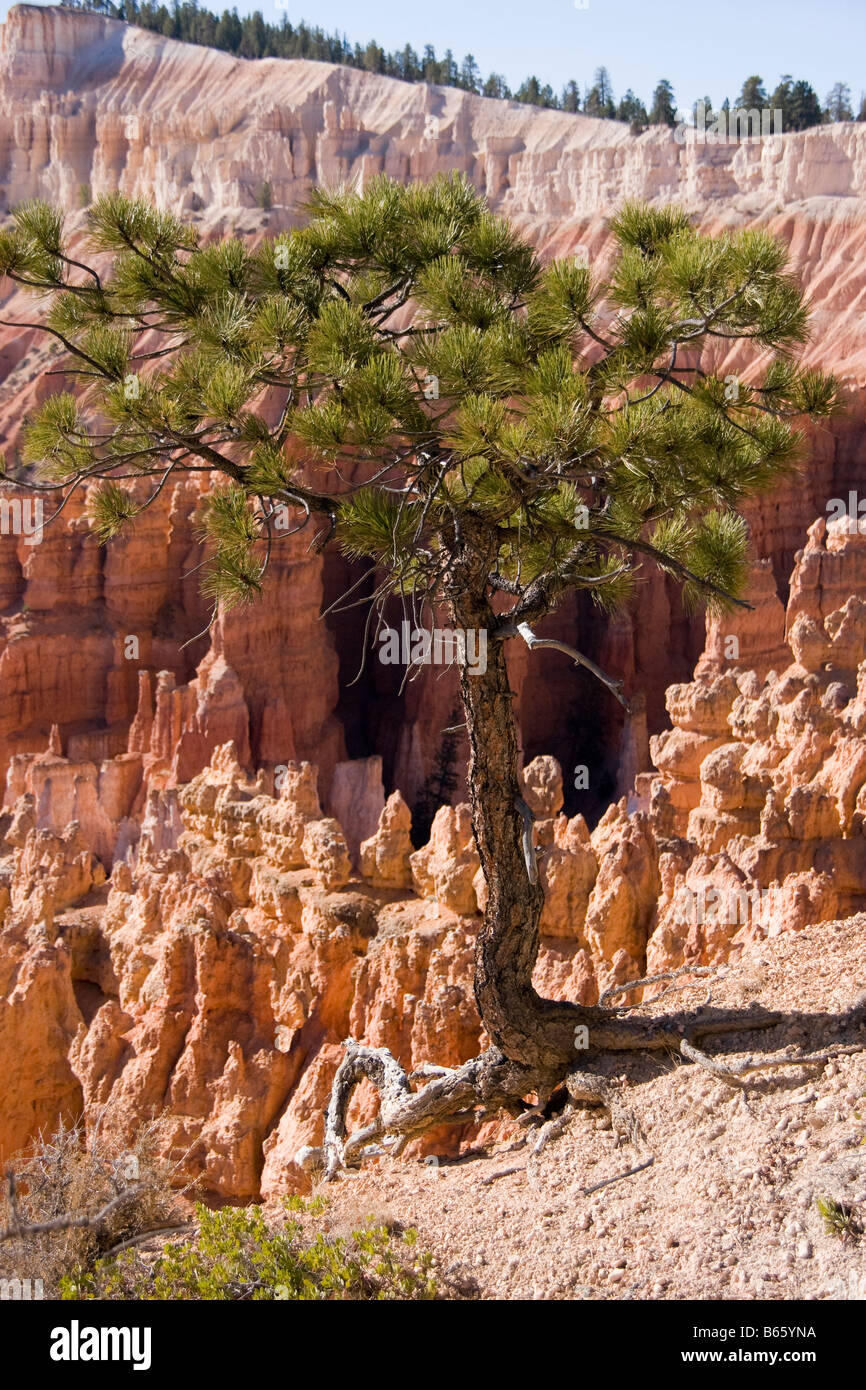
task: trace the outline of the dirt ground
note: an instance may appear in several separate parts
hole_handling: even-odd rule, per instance
[[[469,1296],[490,1300],[621,1299],[866,1299],[866,1020],[842,1028],[832,1017],[866,992],[866,914],[752,944],[714,979],[699,981],[642,1007],[652,1013],[697,1006],[711,990],[713,1005],[743,1007],[755,1001],[785,1014],[785,1022],[769,1031],[706,1040],[705,1050],[734,1063],[860,1044],[862,1051],[820,1064],[755,1075],[744,1092],[669,1053],[614,1059],[606,1074],[620,1079],[623,1100],[639,1119],[653,1155],[652,1165],[592,1192],[588,1190],[645,1162],[647,1151],[617,1143],[607,1120],[592,1110],[580,1111],[564,1134],[532,1158],[528,1150],[508,1153],[506,1139],[484,1154],[435,1161],[373,1160],[364,1170],[318,1189],[330,1200],[324,1227],[347,1229],[370,1215],[417,1227],[444,1279]],[[829,1230],[818,1201],[835,1203],[840,1229]],[[517,1163],[520,1171],[491,1180],[493,1174]]]

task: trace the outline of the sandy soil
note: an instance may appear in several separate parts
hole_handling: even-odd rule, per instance
[[[706,1050],[734,1062],[859,1044],[863,1051],[809,1067],[796,1067],[753,1078],[745,1094],[670,1053],[615,1060],[605,1074],[619,1078],[623,1099],[639,1119],[655,1159],[649,1168],[594,1192],[585,1190],[628,1171],[647,1156],[627,1143],[618,1146],[607,1119],[590,1110],[580,1111],[566,1132],[536,1157],[506,1151],[507,1139],[485,1153],[432,1162],[382,1159],[322,1190],[330,1200],[324,1226],[342,1230],[371,1214],[417,1227],[446,1281],[481,1299],[866,1299],[866,1216],[866,1014],[844,1028],[832,1018],[866,992],[866,914],[750,945],[717,981],[703,980],[642,1008],[655,1013],[699,1004],[712,986],[712,1004],[742,1007],[755,1000],[786,1015],[774,1030],[707,1041]],[[853,1231],[829,1232],[817,1204],[823,1198],[839,1203],[852,1219]],[[492,1174],[516,1163],[520,1171],[488,1182]]]

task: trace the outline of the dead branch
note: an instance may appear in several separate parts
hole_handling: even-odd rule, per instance
[[[685,975],[699,977],[716,974],[720,967],[699,967],[685,965],[674,970],[608,987],[599,998],[598,1006],[603,1007],[607,1002],[618,994],[630,992],[642,987],[661,982],[675,980]]]
[[[157,1235],[171,1232],[175,1233],[192,1229],[196,1223],[192,1221],[162,1223],[137,1234],[113,1247],[99,1258],[107,1260]]]
[[[487,1175],[480,1180],[480,1185],[487,1186],[499,1179],[516,1173],[525,1171],[525,1165],[513,1165],[508,1167]]]
[[[538,638],[526,622],[519,622],[516,629],[530,649],[541,648],[549,648],[557,650],[569,656],[578,665],[589,671],[608,688],[627,713],[631,713],[631,706],[622,693],[623,682],[610,676],[589,658],[574,648],[555,639]]]
[[[17,1191],[14,1173],[9,1169],[7,1176],[9,1204],[12,1211],[14,1223],[0,1233],[0,1242],[40,1234],[76,1228],[95,1229],[102,1225],[113,1212],[130,1198],[143,1190],[144,1184],[136,1184],[126,1189],[106,1203],[97,1213],[77,1215],[67,1213],[46,1222],[30,1223],[22,1220],[17,1201]]]
[[[655,1159],[652,1155],[642,1163],[624,1172],[582,1189],[582,1195],[587,1196],[608,1186],[637,1174],[653,1165]]]

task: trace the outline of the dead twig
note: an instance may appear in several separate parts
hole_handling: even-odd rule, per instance
[[[599,998],[598,1004],[601,1008],[606,1002],[618,994],[634,991],[639,988],[660,982],[675,980],[685,975],[700,977],[718,973],[719,967],[701,967],[685,965],[674,970],[608,987]]]
[[[655,1160],[654,1156],[650,1156],[642,1163],[624,1172],[585,1188],[581,1189],[581,1196],[587,1196],[610,1185],[635,1175],[646,1169],[653,1164]]]
[[[520,1164],[508,1167],[497,1171],[484,1177],[480,1181],[480,1185],[487,1186],[501,1178],[525,1171],[525,1165]]]
[[[97,1213],[90,1215],[77,1215],[67,1213],[46,1222],[30,1223],[22,1220],[18,1206],[14,1173],[10,1169],[7,1174],[9,1201],[14,1223],[0,1233],[0,1243],[7,1240],[62,1230],[78,1228],[97,1228],[120,1206],[130,1198],[144,1190],[144,1184],[136,1184],[125,1189],[102,1207]]]

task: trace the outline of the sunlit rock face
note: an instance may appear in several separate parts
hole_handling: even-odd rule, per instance
[[[287,1190],[304,1181],[293,1155],[321,1139],[322,1113],[347,1034],[390,1048],[406,1066],[462,1062],[486,1044],[472,995],[472,962],[486,894],[466,803],[466,746],[454,743],[455,804],[438,809],[425,845],[411,838],[413,814],[443,752],[442,731],[458,722],[454,675],[425,672],[403,692],[369,664],[352,707],[345,696],[359,656],[351,620],[319,617],[348,576],[340,560],[312,554],[303,535],[275,546],[265,598],[252,609],[211,617],[198,592],[203,485],[193,478],[168,487],[127,537],[101,552],[86,527],[86,491],[42,537],[0,534],[0,770],[7,780],[0,827],[0,1065],[17,1083],[0,1119],[0,1149],[7,1156],[62,1116],[105,1114],[122,1131],[165,1111],[167,1153],[208,1190],[237,1199]],[[37,195],[61,202],[76,238],[83,228],[82,185],[94,196],[115,188],[189,214],[205,237],[236,233],[252,240],[292,225],[310,184],[386,173],[405,180],[459,167],[549,255],[583,248],[603,272],[611,250],[605,220],[623,196],[680,200],[707,229],[763,224],[785,240],[814,306],[807,360],[840,373],[851,391],[848,417],[810,435],[806,471],[749,509],[755,558],[747,612],[703,624],[687,614],[662,575],[643,575],[634,609],[611,623],[572,602],[544,630],[580,647],[646,699],[626,729],[610,700],[557,653],[508,652],[545,903],[535,984],[542,993],[593,1004],[607,987],[684,964],[725,962],[749,939],[847,915],[864,906],[863,824],[866,813],[866,537],[826,518],[859,482],[863,443],[866,127],[848,124],[783,136],[779,142],[708,149],[658,130],[635,139],[622,126],[308,62],[246,62],[82,13],[17,6],[0,32],[0,186],[4,209]],[[30,329],[0,329],[0,432],[13,459],[25,414],[58,384],[47,349]],[[1,316],[25,321],[33,303],[10,294]],[[581,791],[573,770],[589,761],[596,783]],[[453,1129],[433,1137],[440,1151],[467,1138]],[[733,351],[714,364],[722,375],[743,369]],[[275,209],[262,214],[255,200],[267,179]]]
[[[805,358],[839,372],[856,393],[866,377],[860,310],[866,264],[866,128],[855,123],[826,126],[768,141],[708,145],[655,130],[634,139],[626,126],[307,61],[244,61],[83,12],[17,5],[0,31],[0,210],[37,195],[60,203],[76,239],[84,226],[83,200],[117,188],[193,219],[204,237],[236,233],[253,240],[297,223],[299,205],[314,181],[364,180],[381,171],[406,181],[460,168],[550,256],[585,249],[593,268],[603,273],[611,250],[605,221],[624,196],[681,201],[708,230],[762,224],[784,239],[813,304],[813,334]],[[332,782],[340,762],[382,756],[383,799],[397,788],[415,809],[442,753],[442,730],[453,724],[457,695],[454,675],[428,670],[403,690],[369,665],[347,715],[345,691],[360,658],[354,615],[319,621],[324,595],[334,599],[347,572],[338,557],[310,555],[305,537],[276,545],[266,596],[253,610],[221,616],[213,628],[198,590],[202,493],[196,479],[167,488],[129,537],[102,552],[87,531],[84,496],[34,545],[27,536],[0,535],[0,771],[15,753],[42,752],[56,723],[66,756],[98,763],[127,749],[143,754],[145,788],[195,777],[221,742],[249,743],[252,767],[276,769],[297,758],[317,764],[325,812],[346,819],[346,800],[331,805]],[[665,687],[689,680],[702,643],[701,622],[685,613],[669,581],[647,572],[633,612],[611,623],[574,601],[547,621],[548,634],[576,643],[646,697],[646,726],[622,731],[620,710],[556,652],[532,660],[516,649],[510,660],[526,759],[552,752],[563,766],[567,811],[588,809],[572,792],[570,769],[589,760],[591,820],[649,764],[645,737],[666,726]],[[863,448],[862,409],[855,394],[849,418],[813,435],[807,472],[751,508],[755,553],[771,562],[761,582],[785,585],[809,523],[857,483]],[[15,458],[23,418],[60,380],[43,375],[52,351],[32,330],[1,328],[0,333],[0,431],[8,458]],[[358,825],[344,825],[351,856],[373,832],[381,805],[369,804]],[[32,300],[12,294],[2,317],[30,322]],[[455,801],[465,800],[466,747],[457,739]],[[734,350],[719,357],[716,370],[734,375],[743,363]],[[256,203],[264,181],[271,185],[273,209],[265,214]],[[590,749],[580,746],[587,719],[598,732]],[[775,654],[752,652],[746,631],[741,662]]]
[[[103,787],[117,800],[111,767],[129,768],[130,753],[89,767],[54,752],[12,762],[3,820],[0,958],[7,986],[0,1014],[0,1056],[22,1052],[21,1084],[31,1099],[4,1115],[0,1142],[7,1153],[31,1136],[30,1116],[93,1115],[108,1101],[108,1123],[130,1131],[144,1114],[167,1111],[166,1148],[211,1190],[238,1198],[284,1190],[305,1181],[293,1158],[302,1145],[317,1143],[341,1041],[350,1034],[391,1049],[407,1067],[463,1062],[485,1043],[472,992],[474,946],[486,897],[467,804],[439,808],[427,846],[412,850],[410,810],[398,791],[388,799],[354,866],[342,825],[322,812],[313,764],[291,761],[277,790],[268,774],[251,772],[231,741],[189,783],[149,791],[137,838],[124,837],[98,798]],[[758,658],[757,670],[723,660],[712,620],[694,681],[667,691],[673,728],[651,742],[656,766],[590,830],[582,816],[562,812],[562,770],[550,755],[535,758],[522,772],[545,897],[535,984],[543,993],[591,1004],[609,987],[687,964],[723,964],[749,941],[852,914],[866,907],[866,601],[866,536],[818,520],[796,562],[786,614],[759,569],[751,592],[764,599],[742,618],[742,648]],[[113,872],[88,848],[90,836],[117,834]],[[372,773],[364,762],[341,775],[348,787],[367,788]],[[63,812],[77,807],[91,816],[57,828]],[[434,1141],[458,1145],[462,1135],[453,1132]],[[767,671],[766,653],[783,658]]]

